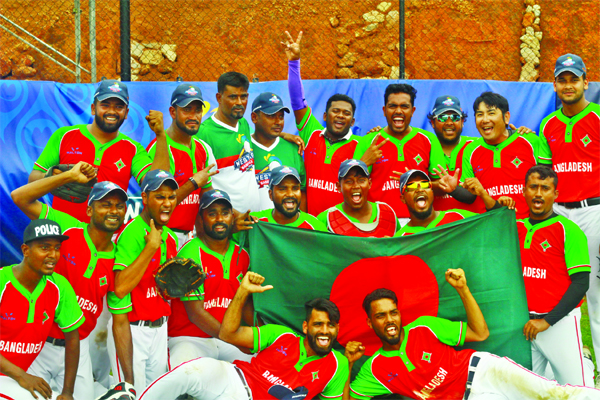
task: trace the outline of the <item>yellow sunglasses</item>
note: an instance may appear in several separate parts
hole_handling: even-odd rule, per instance
[[[419,186],[423,189],[428,189],[432,187],[432,183],[429,181],[414,181],[414,182],[407,184],[404,186],[404,190],[417,190]]]

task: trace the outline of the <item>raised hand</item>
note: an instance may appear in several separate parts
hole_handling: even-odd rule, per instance
[[[50,386],[44,379],[24,372],[17,380],[17,383],[22,387],[30,392],[35,399],[39,399],[35,392],[36,391],[40,394],[46,399],[50,399],[52,396],[52,390]]]
[[[346,344],[345,351],[345,355],[348,359],[349,363],[351,364],[358,360],[364,355],[365,349],[361,342],[354,341],[350,341]]]
[[[463,184],[462,186],[466,189],[471,193],[477,196],[481,196],[485,193],[487,193],[483,186],[478,179],[479,178],[467,178]]]
[[[500,203],[500,205],[507,207],[509,209],[514,210],[512,209],[516,210],[516,202],[513,198],[506,196],[502,196],[496,200]]]
[[[273,285],[268,285],[262,286],[262,283],[264,283],[265,279],[264,277],[254,272],[248,271],[244,277],[240,286],[241,288],[249,293],[260,293],[264,292],[273,288]]]
[[[516,128],[513,124],[509,124],[509,126],[512,130],[516,131],[517,134],[521,135],[531,133],[535,133],[530,128],[523,126]]]
[[[151,130],[158,136],[164,134],[164,129],[163,116],[162,112],[154,110],[150,110],[148,116],[145,117]]]
[[[85,162],[81,161],[76,164],[73,167],[69,172],[74,182],[82,183],[86,183],[88,182],[97,176],[97,170],[91,165]]]
[[[465,287],[467,283],[465,275],[464,270],[460,268],[456,269],[448,269],[445,274],[445,279],[450,285],[456,289],[461,289]]]
[[[433,169],[435,174],[440,177],[438,183],[440,189],[447,193],[450,193],[454,191],[458,185],[459,178],[460,174],[460,168],[457,168],[454,175],[450,175],[449,171],[442,166],[438,164],[438,167]]]
[[[219,173],[218,169],[211,172],[211,169],[215,167],[217,165],[214,163],[212,164],[211,164],[207,167],[197,172],[192,176],[194,180],[200,188],[206,185],[208,182],[211,176],[212,176]]]
[[[160,248],[161,242],[162,244],[162,239],[161,235],[162,233],[162,229],[157,229],[155,225],[154,219],[150,219],[150,231],[145,237],[146,244],[150,246],[155,249],[156,249]]]
[[[300,52],[301,48],[300,44],[302,37],[303,33],[304,32],[300,31],[296,40],[296,42],[287,30],[285,33],[287,38],[285,42],[280,42],[285,46],[284,50],[289,61],[294,61],[300,59]]]
[[[383,156],[383,153],[381,149],[385,144],[389,142],[388,137],[379,143],[377,142],[381,136],[380,134],[377,134],[372,143],[367,149],[361,158],[362,161],[368,166],[375,164],[377,160]]]
[[[244,214],[240,214],[235,218],[234,225],[233,233],[239,232],[252,229],[252,225],[256,222],[254,218],[249,215],[251,211],[247,210]]]

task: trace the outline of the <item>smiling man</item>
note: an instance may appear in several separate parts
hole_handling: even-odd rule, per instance
[[[259,327],[240,326],[242,310],[250,295],[260,293],[273,288],[269,285],[263,287],[264,277],[252,272],[247,272],[223,318],[219,336],[223,340],[236,346],[251,348],[257,355],[249,362],[237,361],[232,364],[209,358],[199,358],[183,364],[156,380],[140,398],[140,400],[160,400],[177,396],[186,393],[199,400],[223,398],[232,399],[320,399],[341,398],[349,372],[347,358],[332,348],[338,334],[340,313],[335,304],[326,299],[318,298],[305,303],[306,316],[302,326],[304,338],[287,327],[270,324]]]
[[[362,160],[350,159],[341,163],[338,175],[337,189],[342,193],[344,202],[328,209],[320,214],[318,218],[327,228],[332,233],[349,236],[374,237],[393,237],[400,228],[400,224],[392,208],[385,203],[368,201],[370,191],[372,184],[367,165]]]

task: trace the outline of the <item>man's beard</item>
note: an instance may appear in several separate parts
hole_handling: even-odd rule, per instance
[[[281,204],[278,204],[274,203],[274,205],[275,209],[285,216],[287,218],[292,218],[298,214],[298,203],[297,199],[293,198],[284,198]],[[295,202],[296,206],[295,210],[294,211],[290,211],[284,208],[283,206],[283,202],[284,202],[291,199]]]
[[[330,353],[334,343],[335,337],[332,337],[328,335],[318,335],[321,336],[327,336],[330,338],[330,342],[328,347],[326,349],[319,346],[318,345],[316,341],[316,337],[312,335],[309,333],[307,333],[307,338],[309,345],[316,354],[321,357],[326,355]]]
[[[204,224],[204,233],[213,239],[218,240],[222,240],[228,238],[230,234],[232,227],[229,225],[222,223],[215,223],[212,227],[208,226],[209,225]],[[227,228],[222,232],[216,232],[214,229],[219,226],[221,226]]]
[[[117,132],[121,125],[124,123],[125,119],[120,119],[114,123],[108,124],[110,123],[105,122],[103,117],[102,119],[97,113],[95,116],[95,121],[98,127],[104,132],[108,133],[112,133]]]
[[[433,211],[433,204],[431,204],[429,208],[427,210],[423,211],[417,211],[411,208],[410,210],[413,215],[414,215],[416,219],[423,220],[431,216],[431,215]]]
[[[190,128],[185,125],[185,124],[180,122],[179,120],[175,120],[176,125],[179,129],[185,133],[190,136],[193,136],[197,134],[199,129],[199,125],[194,129],[195,128]]]
[[[436,130],[436,135],[441,144],[446,145],[456,145],[460,140],[460,134],[457,134],[455,138],[453,139],[448,139],[444,137],[443,132],[438,133]]]

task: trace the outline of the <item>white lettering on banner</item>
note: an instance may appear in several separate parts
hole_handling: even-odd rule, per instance
[[[414,393],[418,398],[423,399],[427,399],[431,397],[431,392],[442,383],[445,379],[448,373],[447,371],[440,367],[438,372],[434,378],[418,392],[415,391]]]
[[[593,167],[591,162],[566,162],[564,163],[555,164],[553,167],[556,172],[592,172]]]
[[[323,180],[319,179],[309,178],[308,182],[308,186],[310,187],[328,191],[335,192],[339,193],[334,182],[330,182]]]
[[[542,279],[546,279],[546,269],[527,267],[523,267],[523,276],[526,277]]]
[[[43,346],[44,341],[37,343],[17,342],[13,342],[0,340],[0,351],[7,353],[30,354],[36,354],[40,352]]]
[[[96,304],[89,300],[83,298],[79,296],[77,296],[77,300],[80,307],[83,311],[91,311],[92,314],[96,314],[98,310],[98,308]]]
[[[179,203],[179,205],[198,204],[199,204],[200,198],[199,194],[195,193],[191,193],[193,194],[188,195],[184,200]]]
[[[262,376],[267,379],[266,380],[274,385],[282,385],[286,387],[287,388],[291,389],[292,388],[288,385],[282,380],[279,377],[272,374],[267,370],[262,374]]]
[[[220,308],[227,308],[232,300],[229,298],[224,298],[218,297],[210,300],[205,300],[204,304],[204,308],[207,309],[215,307]]]
[[[514,194],[521,194],[523,190],[523,184],[517,184],[515,185],[502,185],[496,186],[489,188],[485,188],[490,196],[498,196]]]

